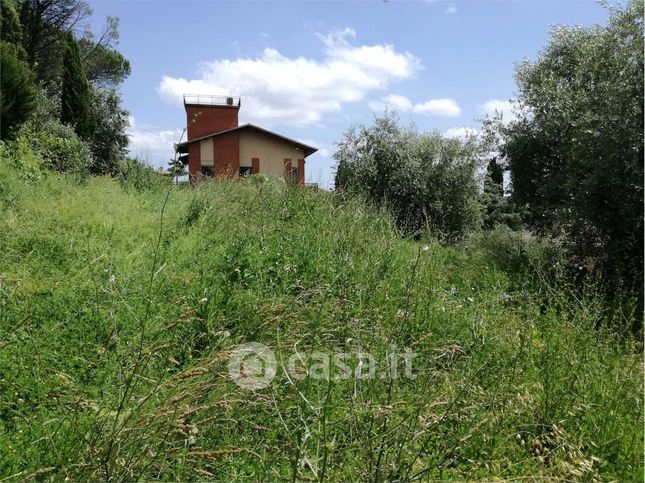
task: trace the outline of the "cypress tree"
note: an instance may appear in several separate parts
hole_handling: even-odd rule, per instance
[[[27,63],[21,58],[24,53],[20,47],[0,40],[0,139],[6,139],[12,137],[19,126],[29,118],[36,107],[36,96],[37,92],[32,73]]]
[[[90,104],[90,87],[83,69],[80,56],[80,51],[78,43],[74,38],[71,32],[67,32],[65,39],[65,48],[63,68],[61,100],[61,122],[73,126],[77,134],[84,140],[90,140],[92,136],[91,107]]]
[[[16,45],[20,45],[22,40],[22,26],[21,26],[15,0],[0,0],[0,40],[6,42]]]
[[[503,196],[503,169],[501,165],[497,162],[496,158],[492,158],[489,163],[487,167],[487,174],[485,180],[484,187],[484,191],[491,193],[498,196]]]
[[[15,0],[0,0],[0,139],[6,139],[13,136],[22,123],[29,119],[36,107],[36,99],[37,91],[33,75],[29,66],[25,60],[27,55],[21,45],[22,33],[22,27],[20,23]]]
[[[522,225],[522,221],[521,214],[516,209],[510,198],[504,197],[504,170],[494,157],[488,164],[487,171],[484,182],[484,190],[481,198],[483,211],[482,221],[484,229],[492,229],[497,225],[505,225],[513,229],[520,229]]]

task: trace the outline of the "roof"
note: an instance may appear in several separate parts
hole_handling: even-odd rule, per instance
[[[293,144],[302,149],[307,157],[317,151],[318,149],[295,140],[257,126],[249,123],[226,130],[217,132],[194,138],[190,140],[177,144],[177,151],[182,152],[181,148],[186,147],[191,143],[218,136],[238,131],[252,129],[279,139]]]

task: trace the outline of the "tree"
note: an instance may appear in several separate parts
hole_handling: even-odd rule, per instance
[[[22,40],[22,26],[21,26],[15,0],[0,0],[0,41],[7,42],[16,45],[20,45]]]
[[[92,119],[90,107],[90,86],[86,78],[82,67],[81,62],[78,44],[71,33],[66,33],[66,48],[64,58],[64,67],[62,79],[61,104],[61,122],[73,126],[78,135],[85,140],[90,140],[92,137]]]
[[[168,171],[172,177],[175,180],[179,177],[187,174],[185,165],[176,157],[170,160],[169,165]]]
[[[643,69],[643,1],[638,0],[621,10],[612,10],[606,27],[558,27],[552,33],[552,39],[535,61],[525,61],[519,65],[516,75],[523,112],[516,121],[500,128],[503,141],[500,148],[510,167],[514,200],[529,211],[529,222],[535,230],[565,237],[572,247],[572,252],[581,259],[593,257],[606,276],[621,276],[638,287],[642,285],[643,265]]]
[[[480,158],[479,145],[473,140],[464,141],[444,138],[438,133],[420,134],[413,130],[400,128],[394,116],[388,114],[376,119],[373,126],[357,126],[346,132],[334,156],[337,161],[336,188],[357,193],[374,203],[387,205],[400,228],[411,234],[417,234],[429,227],[435,236],[450,241],[457,240],[468,232],[478,229],[480,223],[479,192],[475,174]]]
[[[19,9],[20,21],[23,27],[22,43],[27,55],[27,60],[34,70],[38,80],[48,83],[61,75],[63,55],[66,49],[66,33],[71,32],[84,25],[84,21],[90,16],[92,12],[87,3],[81,0],[19,0]]]
[[[0,137],[4,139],[12,137],[18,127],[28,119],[36,107],[36,96],[37,92],[32,73],[27,64],[21,57],[23,53],[20,47],[6,42],[0,42]]]
[[[103,87],[115,87],[131,74],[130,65],[127,59],[113,48],[113,45],[117,43],[119,38],[118,26],[120,20],[116,17],[108,17],[106,27],[100,36],[97,41],[91,32],[86,32],[85,36],[78,41],[84,68],[88,79],[96,85]]]
[[[93,162],[90,166],[90,172],[97,174],[105,174],[116,175],[119,171],[120,164],[125,157],[125,153],[128,142],[128,138],[125,131],[129,123],[128,118],[128,113],[121,105],[121,98],[114,89],[102,89],[92,88],[90,101],[93,130],[88,140],[93,157]]]
[[[483,192],[481,197],[482,211],[482,227],[485,229],[491,229],[498,225],[504,225],[516,230],[522,227],[522,219],[510,197],[504,196],[504,169],[494,156],[488,163],[484,180]]]

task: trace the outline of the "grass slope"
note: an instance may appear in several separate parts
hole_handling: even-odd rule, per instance
[[[296,190],[263,178],[201,185],[198,189],[155,187],[128,190],[111,178],[90,178],[80,185],[72,179],[25,169],[20,175],[4,161],[0,166],[0,478],[83,479],[359,480],[564,478],[641,480],[643,467],[642,353],[637,344],[597,327],[602,307],[592,297],[576,302],[526,276],[506,275],[482,250],[444,247],[430,242],[428,250],[399,237],[385,214],[330,193]],[[251,341],[265,343],[283,359],[296,352],[304,358],[312,351],[369,353],[382,362],[394,345],[416,351],[414,378],[329,380],[287,378],[281,368],[270,387],[255,391],[240,389],[229,378],[226,363],[235,345]]]

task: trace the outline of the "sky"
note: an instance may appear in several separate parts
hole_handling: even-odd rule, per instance
[[[89,1],[93,11],[91,30],[99,33],[107,16],[120,17],[120,39],[117,48],[130,61],[132,72],[120,88],[125,108],[130,112],[130,153],[154,166],[167,166],[187,120],[182,102],[182,94],[221,94],[241,96],[240,123],[250,122],[319,148],[317,153],[307,158],[306,181],[333,187],[335,144],[352,124],[368,124],[386,108],[396,111],[403,125],[413,123],[419,131],[439,131],[447,136],[460,136],[479,130],[481,118],[500,110],[507,120],[512,114],[509,101],[515,97],[514,65],[523,59],[534,59],[548,42],[550,29],[556,25],[580,25],[605,24],[608,11],[593,0],[557,1],[445,1],[441,0],[316,2],[312,1],[100,1]]]

